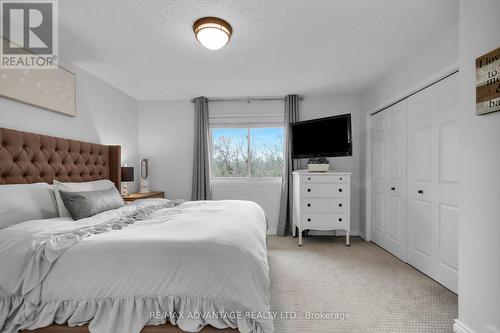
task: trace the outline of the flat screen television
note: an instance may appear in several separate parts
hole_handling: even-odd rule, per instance
[[[352,156],[351,119],[351,114],[344,114],[331,117],[311,120],[293,123],[291,126],[292,138],[292,158],[298,158],[323,157]]]

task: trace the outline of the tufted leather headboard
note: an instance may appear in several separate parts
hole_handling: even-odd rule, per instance
[[[55,180],[67,182],[78,182],[108,179],[114,182],[116,187],[120,190],[121,174],[121,151],[120,146],[111,146],[89,143],[8,129],[0,128],[0,184],[20,184],[42,182],[51,183]]]

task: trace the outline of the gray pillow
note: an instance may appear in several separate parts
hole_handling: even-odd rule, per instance
[[[106,211],[119,208],[124,206],[124,201],[115,187],[110,189],[93,191],[77,192],[60,191],[60,193],[63,203],[73,219],[77,220],[93,216]]]

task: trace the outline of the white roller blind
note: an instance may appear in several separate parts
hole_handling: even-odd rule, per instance
[[[250,104],[246,101],[230,101],[210,102],[209,107],[209,121],[210,127],[258,127],[283,126],[284,116],[284,101],[250,101]]]

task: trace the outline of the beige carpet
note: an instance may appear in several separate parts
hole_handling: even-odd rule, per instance
[[[352,239],[350,247],[345,247],[344,238],[309,237],[305,239],[303,247],[299,248],[296,239],[270,236],[268,240],[270,272],[271,276],[272,310],[278,312],[275,322],[275,333],[364,332],[452,332],[453,319],[457,317],[457,295],[372,243],[364,241],[356,237]],[[295,315],[296,319],[286,319]]]

